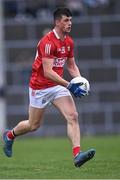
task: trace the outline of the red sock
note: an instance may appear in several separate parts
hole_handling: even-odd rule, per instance
[[[80,151],[80,146],[77,146],[73,148],[73,156],[75,157]]]
[[[14,133],[12,132],[14,131],[8,131],[7,133],[7,137],[11,140],[13,140],[15,137]]]

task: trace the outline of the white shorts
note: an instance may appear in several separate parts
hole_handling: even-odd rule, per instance
[[[40,108],[44,108],[51,103],[56,99],[60,97],[67,96],[71,96],[71,95],[68,89],[62,86],[58,85],[56,86],[40,90],[34,90],[31,88],[29,88],[29,96],[30,106],[33,107]]]

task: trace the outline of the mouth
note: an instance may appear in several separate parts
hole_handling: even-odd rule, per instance
[[[69,30],[71,30],[71,27],[66,28]]]

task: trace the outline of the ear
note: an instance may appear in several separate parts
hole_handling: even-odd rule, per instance
[[[60,20],[58,18],[55,22],[56,26],[59,26]]]

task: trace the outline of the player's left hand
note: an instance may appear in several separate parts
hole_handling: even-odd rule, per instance
[[[80,97],[84,96],[88,95],[86,91],[80,88],[80,85],[76,90],[74,96],[77,97],[82,98]]]
[[[80,97],[85,96],[87,92],[86,91],[81,89],[80,87],[80,83],[76,83],[76,84],[69,83],[68,87],[66,88],[68,88],[71,93],[72,91],[72,94],[76,97]]]

